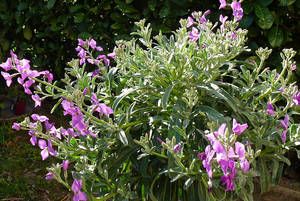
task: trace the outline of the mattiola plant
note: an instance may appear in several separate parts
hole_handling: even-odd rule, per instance
[[[259,48],[256,52],[257,58],[253,60],[244,58],[241,54],[249,51],[245,45],[247,30],[238,29],[238,22],[244,14],[240,2],[231,2],[234,18],[231,22],[227,16],[220,16],[221,23],[212,23],[206,18],[210,11],[193,13],[189,18],[180,21],[181,26],[169,37],[160,34],[152,38],[150,25],[143,20],[136,23],[138,30],[132,34],[137,37],[129,41],[118,41],[113,53],[105,55],[102,48],[92,39],[84,41],[79,38],[77,49],[79,59],[75,59],[68,63],[65,76],[60,83],[54,82],[52,74],[47,71],[39,72],[30,68],[30,62],[25,59],[19,59],[13,52],[6,62],[1,64],[3,77],[9,87],[15,77],[24,88],[26,93],[31,94],[36,106],[42,106],[42,100],[49,97],[58,100],[51,112],[58,107],[62,109],[64,114],[71,117],[70,126],[57,128],[46,116],[32,115],[19,124],[15,123],[12,128],[28,130],[31,144],[40,148],[42,159],[46,160],[50,155],[62,160],[61,164],[51,166],[45,179],[55,179],[74,193],[73,200],[150,200],[154,201],[229,200],[253,200],[254,185],[262,192],[268,191],[271,183],[278,184],[283,171],[284,163],[291,164],[284,154],[289,150],[296,150],[296,146],[300,144],[299,125],[293,122],[294,110],[300,105],[300,93],[297,86],[289,80],[296,66],[293,60],[295,53],[291,48],[282,51],[282,68],[280,72],[266,68],[264,64],[272,51],[267,48]],[[221,1],[220,9],[227,5],[225,1]],[[115,66],[110,64],[110,59],[114,59]]]

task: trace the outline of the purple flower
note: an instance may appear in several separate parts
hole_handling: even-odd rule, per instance
[[[163,143],[163,141],[158,137],[157,136],[157,140],[159,143]]]
[[[228,18],[228,16],[224,16],[223,18],[223,15],[220,15],[219,19],[222,24],[221,26],[221,30],[223,30],[225,28],[225,24]]]
[[[193,41],[197,41],[200,35],[200,34],[197,28],[193,27],[192,30],[189,35],[190,39],[188,40]]]
[[[269,115],[273,115],[274,113],[274,108],[271,103],[267,102],[267,106],[268,110],[267,108],[267,112]]]
[[[231,36],[231,39],[235,39],[237,37],[236,33],[233,32]]]
[[[194,21],[192,17],[188,17],[188,23],[186,27],[188,28],[192,26],[194,23]]]
[[[82,48],[85,44],[85,42],[81,39],[79,37],[78,42],[78,46],[82,46]]]
[[[281,136],[282,142],[285,143],[286,141],[286,135],[288,130],[286,130],[288,129],[284,130]]]
[[[200,16],[200,20],[201,24],[206,23],[207,22],[206,17],[206,16],[210,14],[211,12],[212,11],[209,10],[205,11],[205,12],[201,18]]]
[[[53,175],[54,177],[53,173],[50,172],[46,174],[46,180],[50,180],[54,179]]]
[[[1,72],[1,74],[6,81],[7,88],[8,86],[9,88],[12,83],[12,78],[10,74],[5,72]]]
[[[62,165],[64,171],[66,171],[68,168],[69,164],[69,160],[63,160]]]
[[[72,189],[74,193],[73,201],[86,201],[88,200],[86,195],[85,193],[81,191],[82,184],[82,180],[81,179],[79,180],[75,179],[73,182],[72,187]]]
[[[289,116],[290,115],[286,114],[284,120],[280,120],[282,127],[283,128],[286,130],[287,129],[288,129]]]
[[[35,81],[31,79],[28,79],[23,85],[25,93],[31,95],[32,93],[29,88],[30,88],[33,83],[35,83]]]
[[[48,130],[49,130],[54,127],[55,123],[49,123],[49,121],[47,120],[45,120],[45,129]]]
[[[109,66],[110,65],[110,61],[111,60],[107,59],[106,55],[100,55],[96,58],[99,59],[103,60],[106,66]]]
[[[178,144],[174,146],[174,151],[175,153],[179,151],[180,149],[180,144]]]
[[[32,135],[30,139],[30,142],[34,147],[37,143],[37,137],[34,135]]]
[[[35,105],[35,107],[41,106],[41,99],[38,94],[33,95],[31,97],[33,101],[34,99]]]
[[[6,71],[11,70],[12,64],[12,62],[10,58],[8,58],[5,63],[0,64],[0,68],[1,67]]]
[[[96,46],[96,50],[99,51],[103,51],[103,48],[100,46]]]
[[[203,162],[202,163],[204,168],[206,168],[207,173],[210,179],[211,177],[212,179],[212,172],[211,161],[213,158],[215,154],[215,150],[211,150],[210,145],[209,144],[205,149],[205,153],[201,154],[200,152],[201,155],[198,154],[198,157],[200,157],[200,160],[203,159]]]
[[[96,48],[96,41],[94,39],[90,39],[88,43],[89,47],[93,48],[92,49]]]
[[[87,86],[83,91],[82,95],[83,93],[83,97],[84,96],[87,94],[88,90]]]
[[[44,121],[48,120],[47,121],[49,120],[48,117],[41,115],[43,116],[41,116],[37,114],[32,114],[31,116],[34,121],[46,122]]]
[[[113,52],[108,54],[107,56],[113,59],[115,59],[115,55],[116,57],[115,52],[116,48],[115,46]]]
[[[19,64],[19,61],[17,57],[13,52],[14,51],[10,50],[11,57],[15,64]]]
[[[233,191],[234,189],[234,179],[236,172],[235,164],[234,160],[228,160],[227,164],[225,165],[227,166],[224,173],[224,176],[221,177],[222,186],[223,185],[227,184],[226,185],[226,191]],[[228,169],[229,167],[230,172],[229,174],[227,167]]]
[[[219,10],[220,9],[227,7],[226,6],[226,0],[219,0],[220,4]]]
[[[232,131],[237,135],[239,135],[243,132],[248,128],[248,125],[247,124],[243,124],[243,125],[237,123],[236,119],[233,119],[233,126]]]
[[[300,105],[300,93],[297,94],[296,92],[294,95],[293,93],[293,103],[296,105]]]
[[[19,131],[20,129],[20,124],[16,123],[13,123],[12,128],[13,129]]]
[[[93,79],[95,76],[100,74],[100,69],[97,69],[93,72],[92,77]]]
[[[234,1],[231,3],[232,11],[233,9],[233,14],[236,20],[238,21],[242,19],[243,15],[243,10],[241,6],[241,3],[236,1]]]
[[[291,70],[293,71],[296,70],[296,65],[292,65],[294,66],[291,66]],[[1,66],[1,65],[0,64],[0,66]]]
[[[48,158],[49,156],[49,154],[53,156],[57,155],[56,154],[56,153],[53,148],[52,145],[52,143],[49,139],[48,142],[48,147],[46,141],[44,140],[40,140],[39,139],[38,144],[40,148],[40,149],[44,149],[41,151],[42,160],[44,160]]]
[[[99,103],[97,99],[97,97],[95,93],[92,93],[92,97],[91,98],[94,104],[92,107],[92,109],[97,111],[98,113],[99,111],[99,116],[102,117],[102,115],[106,115],[113,114],[114,112],[111,108],[107,106],[103,103]]]

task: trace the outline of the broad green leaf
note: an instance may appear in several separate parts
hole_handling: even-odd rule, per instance
[[[165,110],[167,110],[167,105],[169,98],[171,92],[174,86],[175,85],[172,85],[168,87],[164,93],[163,97],[162,98],[162,108]]]
[[[46,6],[47,9],[49,9],[53,8],[54,4],[55,4],[56,0],[49,0]]]
[[[279,4],[277,5],[282,6],[289,6],[293,4],[296,0],[280,0]]]
[[[250,26],[253,22],[254,18],[255,17],[251,15],[249,16],[250,15],[245,15],[245,17],[244,15],[242,19],[239,23],[239,24],[241,28],[245,28],[245,29],[249,27],[250,27]]]
[[[256,22],[260,28],[265,29],[270,29],[272,27],[274,20],[272,14],[268,8],[260,5],[261,4],[256,4],[255,7],[255,13],[258,18],[257,18]]]
[[[213,108],[208,106],[202,106],[204,105],[200,106],[199,107],[200,111],[205,113],[208,117],[210,120],[214,121],[219,120],[217,121],[224,122],[225,120],[223,114],[220,113]]]
[[[258,0],[258,3],[262,5],[262,6],[266,6],[266,7],[272,3],[274,1],[272,0]]]
[[[275,26],[269,31],[268,36],[268,40],[272,47],[277,47],[281,46],[282,42],[283,44],[284,38],[284,34],[282,30],[279,26]]]

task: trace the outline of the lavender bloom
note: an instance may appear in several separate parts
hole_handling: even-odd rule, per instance
[[[267,106],[268,110],[267,108],[267,112],[269,115],[273,115],[274,113],[274,108],[271,103],[267,102]]]
[[[300,93],[297,94],[296,92],[294,95],[293,93],[293,103],[296,105],[300,105]]]
[[[296,70],[296,65],[292,65],[294,66],[291,66],[291,69],[292,71]]]
[[[48,147],[46,141],[44,140],[40,140],[39,139],[38,144],[40,148],[40,149],[44,149],[41,151],[42,160],[44,160],[48,158],[49,156],[49,154],[53,156],[57,155],[56,154],[56,153],[53,148],[52,145],[52,143],[49,139],[48,142]]]
[[[158,137],[157,136],[157,140],[159,143],[163,143],[163,141]]]
[[[79,180],[75,179],[73,182],[72,187],[72,189],[74,193],[73,201],[86,201],[88,200],[86,195],[85,193],[81,191],[82,184],[82,180],[81,179]]]
[[[5,63],[0,64],[0,68],[1,67],[6,71],[11,70],[12,64],[12,62],[10,58],[8,58]]]
[[[48,120],[47,121],[49,120],[48,117],[41,115],[43,116],[41,116],[37,114],[32,114],[31,116],[34,121],[46,122],[44,121]]]
[[[220,4],[219,10],[226,7],[226,0],[219,0]]]
[[[62,165],[64,171],[66,171],[68,168],[69,164],[69,160],[63,160]]]
[[[204,12],[206,13],[203,14],[203,17],[200,17],[200,20],[201,24],[206,23],[207,22],[206,17],[206,16],[210,14],[211,12],[212,11],[208,10]]]
[[[286,141],[286,135],[288,130],[284,130],[281,136],[282,142],[285,143]]]
[[[194,21],[192,17],[188,17],[188,23],[186,27],[188,28],[192,26],[194,23]]]
[[[87,86],[83,91],[82,95],[83,93],[83,97],[84,96],[87,94],[88,90]]]
[[[203,167],[206,168],[207,173],[210,179],[211,177],[212,179],[212,172],[211,161],[213,158],[215,154],[215,150],[211,150],[210,145],[208,145],[205,149],[205,156],[204,154],[200,155],[198,153],[198,156],[203,156],[200,159],[202,158],[203,160]]]
[[[100,46],[96,46],[96,50],[99,51],[103,51],[103,48]]]
[[[20,124],[16,123],[13,123],[12,128],[13,129],[19,131],[20,129]]]
[[[225,27],[225,24],[228,18],[228,16],[224,16],[223,18],[223,15],[220,15],[219,19],[222,24],[221,26],[221,30],[223,31]]]
[[[48,119],[47,121],[46,119],[44,123],[45,123],[45,129],[48,130],[49,130],[54,127],[55,123],[49,123]]]
[[[30,88],[33,83],[35,83],[35,81],[31,79],[28,79],[23,85],[25,93],[31,95],[32,93],[29,88]]]
[[[99,116],[102,117],[102,115],[106,115],[113,114],[114,112],[111,108],[107,106],[103,103],[99,103],[97,99],[97,97],[95,93],[92,93],[92,97],[91,98],[94,104],[93,106],[92,104],[92,109],[97,111],[98,113],[99,111]]]
[[[239,135],[243,132],[248,128],[248,125],[247,124],[243,124],[243,125],[237,123],[236,119],[233,119],[233,127],[232,131],[237,135]]]
[[[79,37],[78,42],[78,46],[82,46],[82,48],[85,44],[85,42],[81,39]]]
[[[241,6],[241,3],[236,1],[234,1],[231,3],[232,11],[233,9],[233,14],[236,20],[238,21],[242,19],[243,15],[243,10]]]
[[[10,74],[5,72],[1,72],[1,74],[6,81],[7,88],[8,86],[9,88],[12,83],[12,78]]]
[[[111,60],[107,59],[106,55],[100,55],[96,58],[99,59],[103,60],[106,66],[109,66],[110,65],[110,61]]]
[[[34,99],[35,105],[35,107],[41,106],[41,99],[38,94],[33,95],[31,97],[33,101]]]
[[[190,41],[197,41],[200,35],[200,34],[197,28],[193,27],[192,30],[189,35],[190,39]]]
[[[88,43],[89,47],[91,47],[93,49],[97,48],[96,47],[96,41],[94,39],[90,39]]]
[[[174,152],[177,153],[180,149],[180,144],[178,144],[174,146]]]
[[[37,143],[37,137],[35,135],[31,135],[33,136],[30,138],[30,142],[34,147]]]
[[[108,54],[107,56],[113,59],[115,59],[115,55],[116,57],[115,52],[116,48],[115,46],[113,52]]]
[[[50,180],[54,179],[53,175],[54,177],[53,173],[50,172],[46,174],[46,180]]]
[[[280,120],[282,127],[283,128],[286,130],[287,129],[288,129],[289,116],[290,115],[286,114],[284,120]]]

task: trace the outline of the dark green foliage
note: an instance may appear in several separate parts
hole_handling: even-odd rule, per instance
[[[18,53],[23,54],[36,65],[45,69],[52,69],[56,75],[62,75],[63,69],[65,65],[76,53],[73,49],[77,42],[76,38],[81,38],[85,39],[91,37],[100,42],[102,46],[112,48],[109,44],[114,44],[114,41],[120,39],[130,39],[129,33],[134,30],[134,22],[145,17],[150,24],[151,22],[154,33],[161,29],[163,33],[169,33],[177,28],[179,19],[185,17],[193,11],[205,10],[209,9],[213,11],[210,17],[216,22],[221,11],[230,17],[232,13],[230,8],[218,11],[219,3],[217,0],[213,1],[207,0],[202,1],[190,0],[100,0],[63,0],[59,1],[55,0],[34,1],[28,0],[2,0],[0,6],[0,62],[6,58],[9,49],[16,48]],[[297,46],[300,42],[299,33],[300,0],[248,0],[243,2],[243,6],[245,15],[241,22],[241,27],[249,29],[250,47],[255,49],[259,46],[270,46],[274,48],[282,49],[283,45],[299,50]]]

